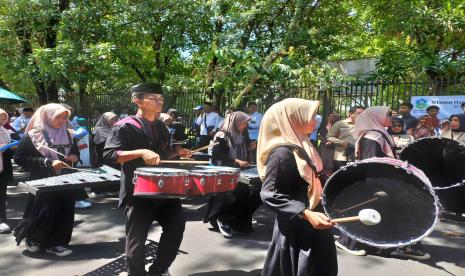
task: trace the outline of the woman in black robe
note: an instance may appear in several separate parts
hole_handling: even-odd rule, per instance
[[[225,238],[232,238],[232,231],[244,233],[249,233],[253,232],[252,225],[252,215],[259,206],[261,204],[258,191],[250,189],[248,185],[240,183],[234,191],[223,193],[210,197],[207,212],[204,218],[205,223],[209,222],[215,230],[219,231]],[[249,116],[243,112],[234,112],[227,115],[222,126],[215,136],[213,141],[218,143],[213,146],[212,151],[212,162],[216,165],[223,166],[240,167],[245,168],[249,166],[247,159],[247,144],[243,134],[250,120]]]
[[[78,161],[79,149],[72,137],[72,133],[67,128],[70,111],[58,104],[48,104],[41,107],[36,111],[26,129],[24,136],[15,152],[14,158],[15,162],[26,170],[31,172],[31,179],[39,179],[67,173],[66,167]],[[37,252],[42,249],[57,256],[67,256],[73,252],[67,248],[73,231],[75,191],[52,191],[35,196],[29,195],[23,218],[15,229],[14,233],[18,246],[24,238],[29,252]],[[59,151],[60,155],[53,151]]]
[[[0,215],[0,233],[10,233],[10,228],[7,223],[6,210],[6,200],[7,188],[8,182],[12,179],[13,173],[11,160],[13,152],[10,148],[4,151],[0,151]],[[11,133],[5,127],[9,119],[8,113],[2,109],[0,109],[0,147],[11,143]]]
[[[272,240],[269,247],[262,272],[263,276],[293,275],[298,276],[315,275],[328,276],[337,275],[338,269],[336,251],[332,234],[330,228],[335,225],[321,212],[320,199],[322,188],[316,172],[322,170],[322,163],[320,157],[308,138],[308,134],[312,132],[315,126],[314,118],[320,102],[300,99],[286,99],[272,106],[265,114],[263,118],[258,140],[258,171],[263,184],[260,195],[264,204],[276,213],[276,217]]]

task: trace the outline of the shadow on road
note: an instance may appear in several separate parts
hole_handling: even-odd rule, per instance
[[[257,269],[259,270],[255,270],[248,272],[240,270],[235,270],[219,271],[207,272],[203,272],[191,274],[188,275],[191,276],[257,276],[261,275],[261,269]]]

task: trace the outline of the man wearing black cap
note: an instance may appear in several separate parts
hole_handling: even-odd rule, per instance
[[[146,275],[145,266],[145,244],[151,224],[155,220],[162,226],[162,233],[155,259],[149,269],[148,275],[170,275],[168,269],[174,260],[182,240],[186,220],[179,199],[142,199],[133,196],[133,184],[134,170],[139,167],[159,165],[161,160],[179,155],[185,157],[190,156],[190,151],[179,147],[170,150],[168,131],[161,121],[157,120],[161,112],[164,101],[161,85],[153,83],[144,83],[133,86],[131,90],[133,103],[137,105],[138,109],[136,116],[129,116],[115,124],[105,144],[104,155],[105,160],[121,164],[121,181],[119,207],[125,206],[126,222],[126,243],[125,250],[128,269],[128,275]]]
[[[409,131],[413,131],[414,127],[415,128],[418,123],[418,119],[415,117],[411,115],[411,110],[413,109],[413,105],[411,103],[407,102],[403,102],[399,107],[399,112],[400,116],[398,117],[403,120],[404,124],[404,130]]]

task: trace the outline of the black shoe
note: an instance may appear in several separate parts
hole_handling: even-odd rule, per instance
[[[218,219],[217,218],[217,222],[219,229],[220,233],[226,238],[231,238],[232,236],[232,232],[229,226],[230,225],[224,224]]]
[[[60,257],[68,256],[68,255],[72,254],[72,250],[69,249],[63,246],[54,246],[56,247],[52,247],[46,250],[47,253],[50,253]]]

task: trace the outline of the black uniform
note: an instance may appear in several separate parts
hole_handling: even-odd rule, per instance
[[[360,160],[376,157],[387,157],[383,151],[379,143],[373,140],[364,137],[359,140],[360,154]],[[379,250],[374,248],[358,242],[354,240],[344,233],[341,234],[338,240],[341,244],[351,250],[359,250],[363,249],[370,252],[370,253],[374,253]]]
[[[253,232],[252,225],[252,215],[261,203],[258,190],[250,189],[249,185],[241,183],[239,183],[236,189],[231,192],[222,193],[210,197],[207,209],[207,212],[204,218],[205,223],[209,222],[216,228],[216,220],[218,219],[225,224],[229,225],[231,229],[238,232],[247,233]],[[212,162],[216,165],[235,167],[234,161],[228,154],[229,148],[225,138],[216,138],[217,145],[214,146],[212,150]]]
[[[119,207],[126,206],[126,245],[125,249],[128,268],[128,275],[145,275],[144,261],[145,257],[145,244],[151,224],[155,219],[162,226],[163,232],[161,236],[156,257],[149,270],[149,274],[157,274],[165,272],[174,260],[182,240],[186,220],[179,199],[142,199],[133,197],[133,176],[136,168],[145,166],[143,159],[139,158],[125,163],[121,165],[121,182]],[[138,117],[128,117],[118,122],[113,128],[106,142],[104,153],[104,160],[116,162],[118,151],[129,151],[139,149],[149,149],[159,154],[162,158],[166,156],[169,146],[169,135],[163,123],[158,120],[151,122]]]
[[[7,188],[8,182],[12,179],[13,173],[11,160],[13,153],[14,152],[10,149],[9,149],[4,152],[3,152],[1,157],[3,160],[3,170],[0,174],[0,223],[6,223],[6,200]]]
[[[41,248],[48,248],[56,246],[62,246],[66,247],[69,243],[72,235],[74,217],[75,191],[58,191],[44,193],[37,196],[29,194],[25,211],[22,219],[14,231],[18,246],[24,238],[28,241],[40,244]],[[31,172],[31,179],[40,179],[57,175],[51,165],[51,161],[42,156],[37,150],[31,140],[29,135],[25,135],[15,151],[14,158],[15,162],[26,170]],[[76,141],[70,141],[69,147],[71,147],[69,155],[74,155],[79,157],[79,150]],[[62,174],[74,172],[62,168]],[[58,157],[63,161],[61,156]]]
[[[267,165],[267,169],[260,194],[263,203],[277,213],[271,242],[262,272],[262,276],[270,276],[293,275],[297,276],[318,275],[326,276],[337,275],[338,269],[336,251],[331,230],[315,230],[309,222],[299,217],[300,213],[308,207],[309,203],[307,192],[308,184],[299,174],[293,152],[289,148],[279,147],[271,152]]]

